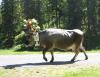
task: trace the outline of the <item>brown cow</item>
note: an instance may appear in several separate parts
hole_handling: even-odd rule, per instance
[[[54,48],[58,48],[66,50],[69,50],[70,49],[75,52],[75,54],[73,58],[72,57],[71,61],[74,61],[77,56],[78,55],[80,51],[84,53],[85,57],[85,60],[89,59],[88,58],[87,53],[86,55],[85,50],[82,44],[83,42],[83,38],[84,34],[81,30],[77,29],[70,30],[60,29],[56,29],[52,28],[48,29],[38,32],[36,31],[38,30],[33,30],[37,28],[33,28],[31,24],[31,26],[27,25],[27,26],[31,28],[27,28],[25,31],[26,34],[30,34],[30,36],[37,36],[38,33],[38,38],[35,38],[33,39],[36,39],[36,43],[37,41],[37,39],[39,39],[38,41],[40,44],[40,45],[43,49],[43,58],[46,62],[47,60],[47,59],[45,55],[46,52],[49,51],[51,52],[51,57],[52,55],[50,63],[51,62],[55,61],[54,60],[53,52],[52,49]]]

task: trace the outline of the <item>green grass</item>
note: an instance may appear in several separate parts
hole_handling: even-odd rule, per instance
[[[90,53],[94,52],[92,53],[99,52],[100,52],[100,49],[96,49],[94,50],[90,50],[86,52],[92,52]]]
[[[0,55],[14,55],[27,54],[41,54],[43,52],[39,51],[17,51],[13,49],[0,49]],[[96,50],[92,50],[88,51],[85,52],[92,53],[100,52],[100,49]],[[59,54],[63,53],[66,53],[66,52],[61,52],[57,51],[54,53],[61,53]],[[67,53],[71,53],[72,52],[68,52]]]
[[[8,69],[0,68],[0,77],[100,77],[100,68],[92,67],[82,69],[84,68],[67,68],[64,66],[65,67],[61,66],[62,67],[58,66],[56,67],[58,68],[53,67],[49,66],[51,67],[39,67],[33,68],[35,67],[28,68],[24,68],[16,67],[18,68]]]
[[[49,66],[44,67],[46,66],[41,67],[43,66],[37,67],[33,67],[29,68],[31,67],[27,68],[24,67],[20,68],[22,67],[17,67],[10,69],[6,69],[1,67],[0,70],[0,77],[100,77],[100,67],[91,67],[87,68],[85,67],[81,68],[69,67],[67,65],[51,66],[47,65]],[[5,49],[1,49],[3,50],[0,50],[0,55],[11,55],[26,54],[41,54],[41,52],[37,51],[38,52],[34,52],[30,51],[32,52],[26,51],[16,51],[13,49],[8,49],[10,50]],[[88,53],[93,52],[93,53],[96,52],[100,52],[100,50],[90,50],[92,51],[87,51]],[[57,53],[63,53],[61,52],[54,52]],[[66,52],[62,52],[64,53],[68,54]]]
[[[0,55],[14,55],[27,54],[38,54],[42,52],[39,51],[35,51],[37,52],[31,51],[17,51],[13,49],[7,49],[9,50],[6,49],[2,50],[4,49],[0,50]]]
[[[43,52],[41,51],[17,51],[13,49],[0,49],[0,55],[14,55],[27,54],[41,54]],[[55,51],[55,53],[61,53],[59,54],[63,53],[67,53],[65,52]],[[69,53],[71,52],[66,52]],[[50,53],[49,51],[48,53]]]
[[[65,72],[65,73],[64,77],[100,77],[100,68],[88,68],[86,69],[74,70],[69,71]]]

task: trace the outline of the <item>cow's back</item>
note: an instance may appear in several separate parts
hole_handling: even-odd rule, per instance
[[[55,48],[60,48],[65,49],[71,47],[74,43],[77,38],[75,37],[78,35],[80,35],[80,33],[79,34],[76,32],[80,32],[78,30],[72,30],[58,29],[47,29],[39,33],[40,37],[40,44],[44,46],[48,45],[49,44],[53,46]]]

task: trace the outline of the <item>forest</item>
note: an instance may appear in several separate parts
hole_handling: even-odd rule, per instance
[[[23,20],[26,19],[30,19],[35,18],[38,22],[41,29],[42,30],[48,28],[53,28],[70,29],[78,29],[82,30],[85,34],[84,37],[84,45],[86,49],[100,49],[100,0],[2,0],[2,2],[0,6],[0,48],[11,48],[15,46],[17,46],[15,38],[18,34],[20,34],[23,29]],[[25,39],[23,37],[20,42],[21,45]],[[19,39],[17,42],[19,43]]]

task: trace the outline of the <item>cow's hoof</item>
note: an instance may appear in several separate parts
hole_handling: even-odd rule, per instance
[[[47,58],[42,58],[46,61],[48,61]]]
[[[49,61],[52,63],[53,61],[54,60]]]
[[[88,57],[86,57],[85,60],[88,60]]]
[[[71,61],[71,62],[75,62],[73,58]]]

